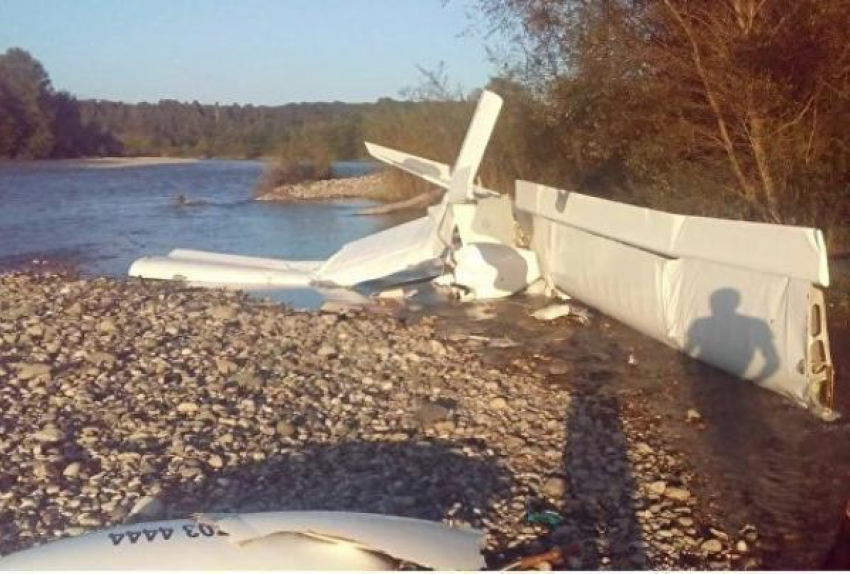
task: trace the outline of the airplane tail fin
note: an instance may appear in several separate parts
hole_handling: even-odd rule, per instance
[[[448,203],[457,203],[473,199],[474,187],[474,181],[488,143],[493,131],[503,103],[502,98],[495,93],[484,90],[480,98],[460,151],[452,171],[451,182],[447,196]]]
[[[475,185],[475,178],[502,106],[502,98],[492,92],[484,91],[478,103],[457,159],[453,168],[438,162],[368,142],[366,142],[367,151],[376,159],[419,177],[449,191],[443,199],[444,203],[459,203],[474,199],[478,195],[489,196],[498,194]]]

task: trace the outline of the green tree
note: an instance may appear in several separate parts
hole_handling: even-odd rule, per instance
[[[53,141],[51,109],[52,87],[48,76],[42,65],[27,52],[18,48],[10,48],[0,58],[0,105],[5,119],[0,124],[0,147],[8,157],[33,158],[47,157],[52,150]]]

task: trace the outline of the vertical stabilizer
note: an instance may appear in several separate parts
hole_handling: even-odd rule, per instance
[[[502,99],[497,94],[484,90],[480,98],[456,162],[452,170],[450,186],[446,198],[449,203],[459,203],[473,199],[474,180],[478,170],[502,106]]]

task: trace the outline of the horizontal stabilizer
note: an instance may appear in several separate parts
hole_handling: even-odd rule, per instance
[[[372,143],[366,142],[365,144],[369,153],[376,159],[414,175],[442,188],[448,189],[451,179],[449,166],[432,160],[416,156]]]
[[[380,161],[423,179],[443,189],[448,189],[451,184],[451,175],[449,166],[439,162],[410,154],[369,142],[365,142],[369,154]],[[476,185],[473,186],[474,194],[479,197],[499,196],[498,192]]]

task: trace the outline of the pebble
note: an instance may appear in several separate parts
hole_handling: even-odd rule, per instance
[[[563,478],[555,477],[551,477],[544,482],[542,490],[546,496],[552,499],[562,499],[567,490],[567,483]]]
[[[75,478],[79,475],[81,468],[81,464],[77,462],[74,462],[65,467],[63,474],[66,478]]]
[[[503,410],[509,407],[507,400],[501,397],[497,397],[492,399],[489,404],[492,409],[497,410]]]
[[[33,434],[33,438],[39,442],[44,443],[56,443],[65,439],[65,433],[53,426],[47,426]]]
[[[450,413],[449,409],[441,405],[434,403],[429,403],[419,408],[415,415],[421,426],[429,427],[440,421],[446,420]]]
[[[692,496],[690,492],[686,489],[668,486],[663,492],[663,495],[667,498],[677,501],[681,502],[688,501]]]
[[[209,316],[217,320],[224,321],[228,321],[233,319],[237,317],[238,312],[236,308],[229,306],[218,305],[220,306],[215,306],[209,309]]]
[[[296,429],[293,425],[286,421],[278,421],[276,424],[275,429],[278,436],[285,438],[290,438],[296,433]]]
[[[702,421],[702,414],[697,410],[692,408],[687,410],[686,415],[686,422],[694,424]]]
[[[143,496],[134,504],[129,513],[129,516],[144,518],[157,518],[164,512],[164,505],[162,501],[153,496]]]
[[[706,553],[715,554],[722,552],[723,548],[721,541],[714,539],[709,539],[704,542],[700,545],[700,549]]]
[[[198,404],[193,402],[181,402],[177,407],[177,412],[184,414],[191,414],[197,412],[200,408]]]
[[[554,360],[549,364],[548,370],[549,374],[556,375],[556,376],[561,375],[567,374],[569,371],[569,365],[567,362],[560,360]]]
[[[667,483],[663,481],[656,481],[648,484],[648,489],[651,493],[659,496],[664,495],[667,488]]]
[[[51,376],[51,366],[41,363],[23,363],[19,365],[19,370],[17,376],[20,380],[29,380],[41,377]]]

